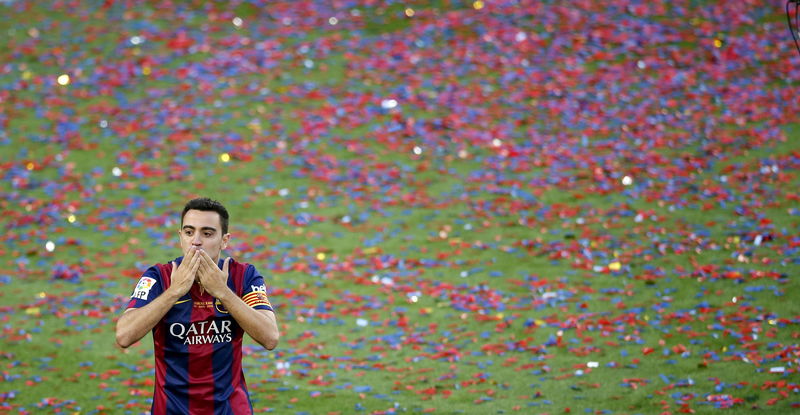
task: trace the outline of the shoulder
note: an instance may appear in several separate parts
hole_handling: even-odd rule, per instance
[[[161,279],[161,267],[165,264],[155,264],[146,269],[143,274],[142,277],[146,277],[158,279]]]
[[[176,265],[180,264],[183,257],[179,257],[166,263],[158,263],[153,265],[146,269],[142,276],[143,277],[153,278],[159,280],[163,279],[162,278],[170,276],[172,272],[172,263],[173,261]]]
[[[244,262],[240,262],[231,257],[228,265],[231,272],[240,273],[246,276],[247,275],[255,271],[255,267],[251,264]]]
[[[255,278],[257,277],[261,277],[261,275],[254,265],[247,263],[243,263],[244,268],[244,276],[249,279]]]
[[[167,270],[171,271],[173,267],[173,262],[177,267],[181,264],[184,257],[180,256],[164,263],[155,264],[153,267],[163,270]]]
[[[160,286],[164,280],[164,275],[169,275],[169,273],[162,272],[161,268],[164,264],[155,264],[146,269],[142,274],[137,284],[137,290],[147,289],[147,291],[154,286]]]
[[[235,276],[240,276],[245,283],[249,283],[254,280],[263,279],[262,274],[258,271],[254,265],[249,263],[235,261],[232,257],[229,265],[231,274]]]

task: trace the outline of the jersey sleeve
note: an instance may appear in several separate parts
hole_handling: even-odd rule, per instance
[[[242,299],[249,307],[259,310],[265,310],[274,311],[274,310],[267,296],[266,287],[263,276],[256,270],[254,266],[250,264],[245,271],[244,278],[244,284],[242,292]]]
[[[146,270],[140,278],[132,293],[128,304],[128,308],[139,308],[148,304],[162,293],[163,287],[160,273],[157,266],[153,266]]]

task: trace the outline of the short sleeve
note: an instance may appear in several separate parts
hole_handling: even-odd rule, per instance
[[[242,300],[253,309],[274,311],[268,298],[263,276],[257,271],[253,265],[248,265],[244,275],[244,284],[242,292]]]
[[[140,278],[132,293],[128,304],[128,308],[139,308],[148,304],[162,293],[163,287],[160,273],[157,266],[153,266],[146,270]]]

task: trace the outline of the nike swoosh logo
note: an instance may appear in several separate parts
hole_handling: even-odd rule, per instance
[[[184,300],[177,301],[173,304],[179,304],[187,302],[191,300],[192,299],[186,299]]]

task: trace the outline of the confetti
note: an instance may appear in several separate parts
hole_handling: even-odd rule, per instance
[[[642,413],[691,413],[746,405],[788,413],[797,408],[797,317],[784,307],[799,258],[796,128],[796,59],[774,12],[753,2],[726,8],[707,2],[591,4],[575,11],[553,2],[485,2],[387,5],[371,2],[238,3],[123,7],[114,1],[96,7],[58,2],[46,13],[29,1],[5,1],[1,30],[8,40],[0,68],[0,140],[4,229],[3,307],[4,381],[11,386],[0,395],[0,413],[146,413],[152,393],[152,357],[143,347],[119,353],[105,341],[143,267],[157,260],[152,252],[174,252],[175,206],[188,197],[210,193],[229,200],[235,218],[231,254],[256,264],[267,277],[285,337],[273,353],[245,345],[245,368],[259,412],[355,412],[376,413],[470,411],[476,404],[507,412],[609,412],[624,406],[630,391],[650,397]],[[85,385],[74,396],[57,396],[56,383]],[[343,397],[349,407],[303,407],[310,396],[315,406]],[[66,351],[82,363],[66,367],[52,358]]]

